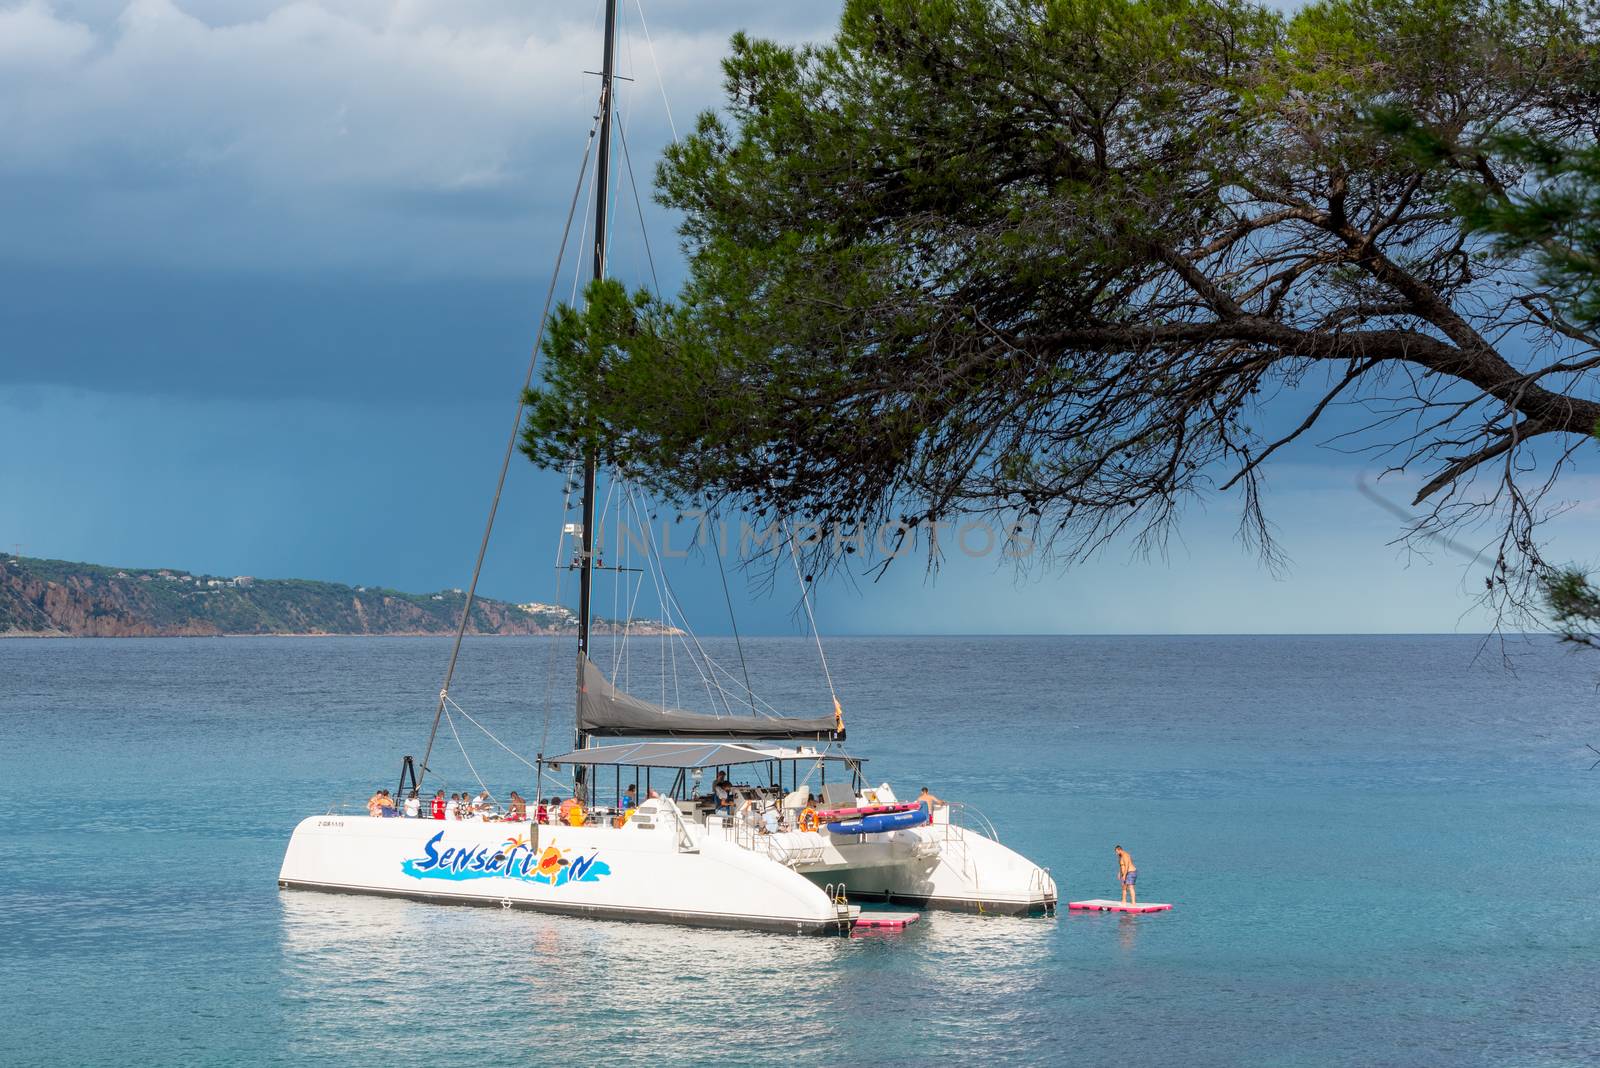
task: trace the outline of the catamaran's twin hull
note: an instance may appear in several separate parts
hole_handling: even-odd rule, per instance
[[[814,882],[842,884],[852,902],[878,900],[932,909],[1024,916],[1054,913],[1058,892],[1049,872],[996,841],[965,827],[939,824],[890,833],[853,836],[782,834],[771,836],[776,849],[799,851],[808,842],[821,842],[820,855],[814,848],[807,861],[796,866]]]
[[[842,909],[817,886],[786,867],[727,842],[705,841],[685,850],[678,836],[662,828],[624,829],[337,816],[304,819],[294,831],[279,877],[279,887],[403,897],[442,903],[495,906],[606,918],[816,934],[845,933],[850,927],[849,909]]]
[[[819,835],[779,836],[741,845],[715,829],[664,822],[617,828],[395,819],[330,815],[307,818],[295,829],[278,879],[281,888],[402,897],[430,902],[528,909],[589,917],[810,934],[848,933],[856,910],[840,904],[823,886],[843,884],[852,898],[901,900],[929,907],[1018,914],[1054,911],[1056,889],[1046,873],[994,841],[963,831],[960,851],[951,848],[947,831],[939,842],[912,839],[913,831],[834,843]],[[803,838],[808,851],[802,859],[783,844],[788,837]]]

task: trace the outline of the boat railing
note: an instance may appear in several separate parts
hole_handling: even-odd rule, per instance
[[[707,834],[719,834],[725,840],[739,847],[765,856],[788,867],[820,862],[824,851],[822,843],[804,844],[788,840],[782,833],[774,834],[766,831],[759,825],[753,825],[745,821],[729,817],[707,823]]]
[[[679,852],[699,852],[699,846],[676,804],[669,800],[662,804],[658,805],[655,810],[659,819],[661,814],[669,814],[676,834],[676,845]]]
[[[987,816],[974,806],[964,802],[948,802],[947,806],[951,815],[945,826],[955,826],[967,829],[970,823],[970,828],[993,841],[999,842],[998,832]]]
[[[820,862],[823,857],[824,850],[821,844],[810,844],[802,845],[789,843],[772,835],[765,835],[761,846],[769,857],[779,863],[792,868],[804,864],[812,864]]]

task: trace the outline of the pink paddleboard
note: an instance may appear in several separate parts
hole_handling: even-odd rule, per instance
[[[855,922],[854,928],[890,930],[901,930],[920,919],[920,913],[878,912],[867,913],[863,912]]]
[[[1094,899],[1082,901],[1069,902],[1069,910],[1080,911],[1102,911],[1144,914],[1171,910],[1173,906],[1167,903],[1141,903],[1136,905],[1105,899]]]
[[[817,814],[820,823],[836,822],[873,815],[897,813],[916,809],[920,805],[915,802],[898,802],[824,810]]]

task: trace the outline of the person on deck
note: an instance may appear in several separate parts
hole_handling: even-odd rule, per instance
[[[932,822],[935,806],[941,806],[946,804],[943,800],[931,794],[927,786],[922,786],[919,796],[914,800],[926,810],[928,822]]]
[[[715,800],[715,809],[718,814],[725,816],[731,814],[732,794],[732,785],[725,773],[719,772],[713,784],[713,793]]]
[[[379,790],[377,815],[381,817],[392,817],[396,815],[396,810],[394,800],[387,789]]]
[[[545,799],[539,799],[537,803],[535,814],[536,821],[540,824],[549,824],[549,807]]]
[[[421,805],[417,790],[412,789],[408,794],[404,802],[404,815],[408,818],[419,818],[421,809]]]
[[[526,802],[517,791],[512,790],[510,794],[509,808],[506,819],[519,822],[527,820]]]
[[[1137,869],[1129,853],[1118,844],[1115,848],[1119,869],[1119,882],[1121,886],[1121,899],[1123,903],[1137,905],[1136,881]]]
[[[430,806],[430,818],[436,820],[444,820],[446,817],[446,810],[447,806],[443,790],[438,790],[431,801]]]
[[[375,818],[381,816],[380,805],[383,794],[382,789],[377,789],[367,803],[367,809],[370,816]]]
[[[472,801],[471,808],[473,814],[480,815],[491,812],[494,806],[489,793],[485,787]]]
[[[569,799],[571,803],[570,807],[564,802],[562,806],[564,820],[569,826],[580,827],[585,824],[586,816],[581,802],[575,797]]]
[[[636,785],[630,785],[624,792],[618,807],[624,811],[636,808],[637,804],[638,791]]]
[[[753,828],[758,824],[760,817],[760,809],[758,796],[752,793],[742,797],[738,810],[738,817],[741,822]]]

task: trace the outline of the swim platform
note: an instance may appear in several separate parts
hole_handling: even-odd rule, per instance
[[[922,914],[914,912],[863,911],[853,926],[857,929],[865,928],[870,929],[901,930],[920,919]]]
[[[1069,910],[1084,911],[1119,912],[1142,914],[1172,910],[1173,906],[1169,903],[1147,903],[1131,904],[1105,899],[1093,899],[1089,900],[1069,902]]]

